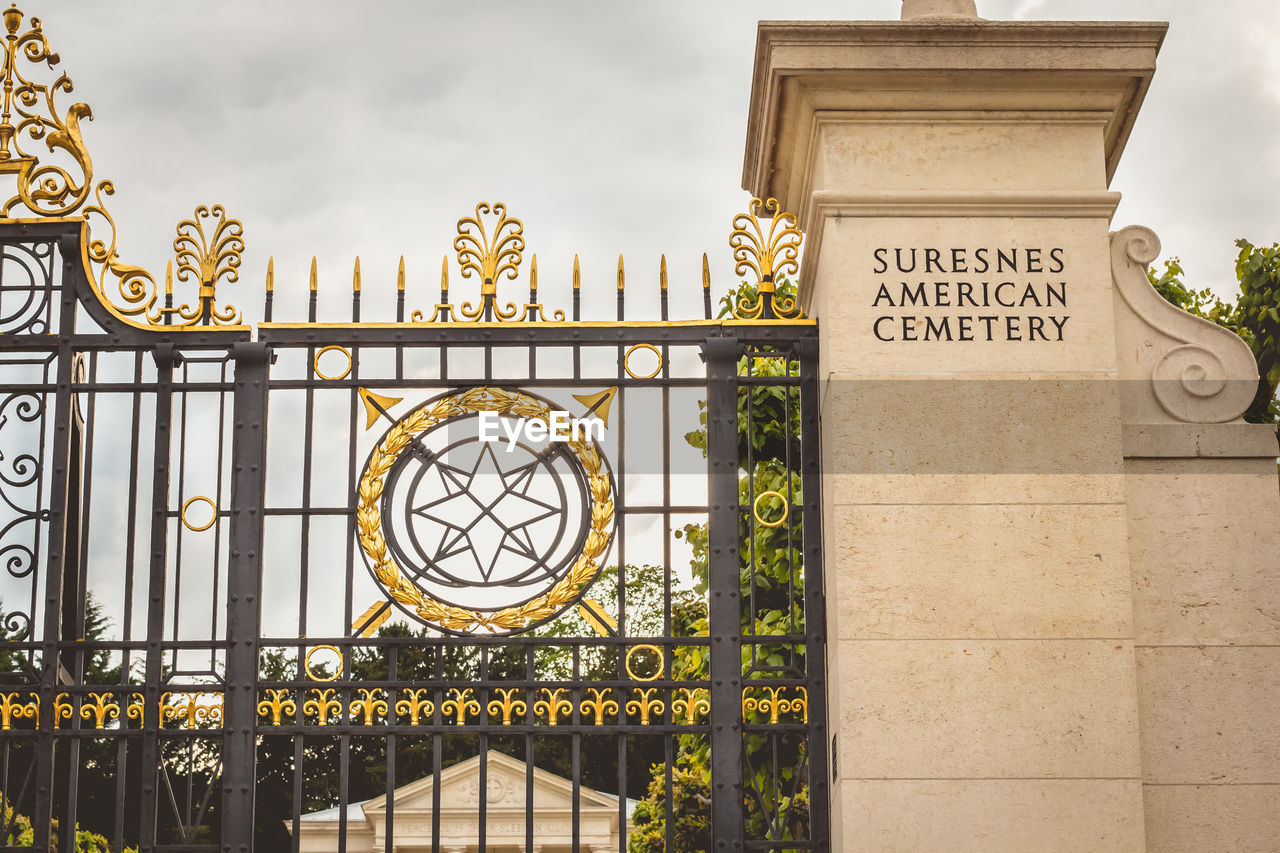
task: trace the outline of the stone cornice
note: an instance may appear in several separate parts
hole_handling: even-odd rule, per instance
[[[805,172],[816,110],[856,110],[872,108],[876,92],[890,100],[915,98],[914,108],[943,109],[954,100],[961,109],[1025,108],[1045,111],[1079,109],[1070,105],[1082,97],[1110,113],[1104,139],[1108,181],[1114,172],[1155,69],[1155,60],[1168,25],[1142,22],[1058,22],[910,21],[906,22],[763,22],[759,25],[742,186],[759,197],[778,196],[790,210],[804,206],[792,178]]]

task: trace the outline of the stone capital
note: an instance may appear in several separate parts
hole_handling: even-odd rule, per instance
[[[1139,22],[976,22],[923,18],[904,21],[844,22],[762,22],[759,26],[742,181],[743,188],[758,197],[777,197],[785,209],[796,212],[807,234],[813,221],[812,196],[821,192],[851,194],[902,190],[924,192],[1008,189],[1066,192],[1107,190],[1152,78],[1167,24]],[[1088,177],[1066,170],[1058,181],[1043,155],[1009,167],[1043,171],[1040,175],[1010,172],[998,182],[966,169],[964,145],[944,146],[947,162],[922,161],[917,169],[886,162],[890,181],[863,168],[904,149],[850,146],[832,139],[855,125],[894,126],[908,143],[928,124],[970,128],[1032,122],[1079,128],[1084,122],[1095,125],[1093,151],[1071,153],[1070,160],[1091,156]],[[993,138],[1006,138],[997,127]]]

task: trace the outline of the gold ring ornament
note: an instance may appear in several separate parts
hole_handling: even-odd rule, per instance
[[[338,381],[346,378],[352,370],[352,355],[346,348],[338,345],[329,345],[317,350],[313,363],[313,369],[316,375],[323,380],[330,381]],[[346,367],[339,375],[326,375],[320,368],[320,360],[323,355],[331,351],[342,352],[346,358]]]
[[[780,492],[771,490],[764,492],[757,496],[752,505],[752,514],[757,524],[767,528],[777,528],[786,522],[789,516],[790,506],[786,497]],[[765,521],[761,515],[759,510],[761,502],[768,497],[778,497],[782,503],[783,513],[780,518],[772,522]]]
[[[340,677],[344,658],[343,653],[336,646],[324,644],[312,647],[307,652],[304,659],[304,667],[307,677],[317,682],[331,682],[336,680]],[[339,663],[332,676],[324,677],[317,674],[312,668],[311,660],[313,655],[321,651],[329,651],[335,654],[338,658]]]
[[[661,648],[652,644],[638,644],[628,649],[625,658],[625,667],[627,674],[631,679],[642,682],[648,682],[656,680],[662,675],[665,668],[665,655]],[[657,666],[653,674],[647,677],[639,675],[634,671],[632,657],[637,651],[649,651],[657,657]]]
[[[657,376],[662,369],[664,364],[663,357],[661,353],[654,345],[646,343],[640,343],[632,346],[625,352],[623,362],[624,369],[631,378],[638,379],[651,379]],[[656,365],[652,372],[646,375],[641,375],[634,372],[630,366],[629,362],[632,354],[638,350],[646,350],[652,352],[655,356],[657,360]]]
[[[522,428],[536,421],[551,425],[556,412],[547,401],[522,391],[479,386],[426,401],[390,427],[371,452],[358,485],[356,523],[359,546],[373,576],[392,601],[427,625],[451,633],[507,634],[527,630],[550,619],[579,600],[598,575],[613,536],[615,504],[613,479],[601,449],[587,429],[554,440],[534,437],[532,428],[519,441],[492,423],[501,420]],[[487,422],[497,432],[489,438],[479,437]]]
[[[193,532],[200,532],[209,529],[216,522],[218,515],[218,510],[214,501],[208,497],[202,496],[195,496],[185,501],[181,509],[180,516],[183,525]],[[198,526],[191,523],[188,518],[188,511],[191,505],[197,502],[202,502],[208,504],[212,511],[209,521],[202,525]]]

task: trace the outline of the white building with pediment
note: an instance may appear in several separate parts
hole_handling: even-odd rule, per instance
[[[526,850],[527,764],[497,751],[489,750],[486,765],[486,844],[483,852],[479,846],[478,831],[481,755],[474,756],[440,773],[440,850],[444,853],[506,853]],[[572,849],[573,784],[570,780],[535,767],[532,775],[534,848],[535,853],[566,853]],[[432,850],[434,778],[427,777],[394,790],[393,849],[399,853]],[[580,786],[578,791],[580,852],[619,850],[619,810],[617,797]],[[370,853],[386,850],[387,799],[386,795],[347,806],[346,850],[350,853]],[[301,816],[299,827],[299,850],[303,853],[335,853],[339,849],[340,811],[338,807]],[[635,801],[627,801],[625,833],[631,830],[630,817]]]

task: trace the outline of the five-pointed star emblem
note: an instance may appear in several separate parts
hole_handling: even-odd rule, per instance
[[[489,583],[504,553],[513,555],[528,565],[540,560],[530,533],[530,527],[557,514],[560,509],[528,494],[541,459],[503,471],[490,444],[484,443],[470,471],[437,460],[436,464],[446,495],[413,508],[412,512],[440,526],[442,533],[431,561],[438,565],[462,555],[470,555],[483,582]]]

